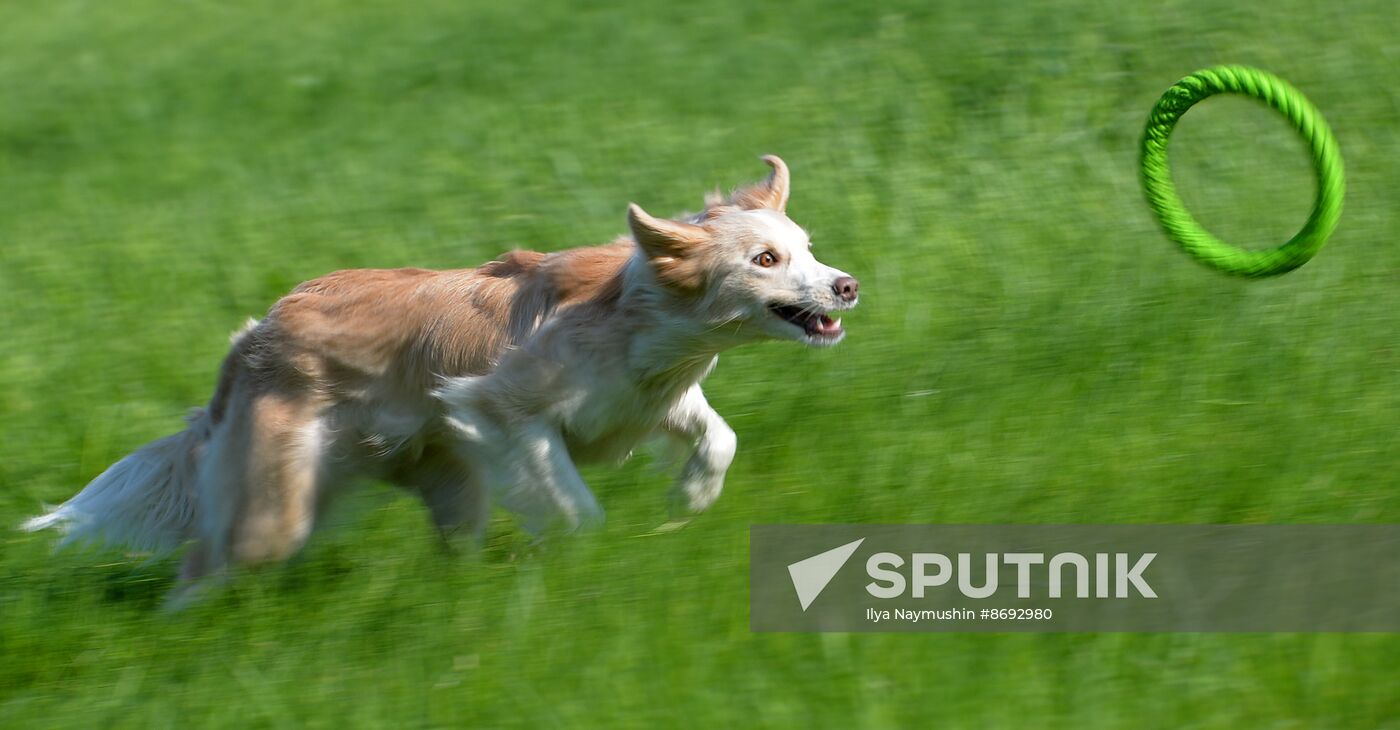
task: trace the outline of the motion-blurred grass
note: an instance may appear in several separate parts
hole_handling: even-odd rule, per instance
[[[762,176],[757,154],[776,151],[793,165],[792,215],[812,231],[820,257],[861,277],[863,301],[842,347],[818,353],[775,344],[726,355],[707,390],[740,435],[740,453],[717,508],[676,535],[638,537],[663,520],[666,478],[638,463],[586,474],[611,514],[607,528],[513,561],[506,520],[483,556],[455,561],[438,555],[419,506],[382,486],[354,499],[294,564],[239,577],[218,599],[171,618],[154,610],[174,567],[113,554],[50,553],[51,536],[0,532],[0,726],[533,726],[1400,727],[1400,639],[1371,635],[753,635],[747,627],[747,525],[778,522],[1392,522],[1400,519],[1396,476],[1400,375],[1397,219],[1400,20],[1390,2],[941,3],[627,4],[395,2],[202,2],[21,0],[0,4],[0,486],[0,522],[7,526],[72,493],[131,448],[179,428],[182,411],[207,399],[229,332],[299,281],[339,267],[472,265],[512,247],[552,249],[603,241],[620,232],[629,199],[659,213],[696,207],[703,191]],[[1137,134],[1155,97],[1184,73],[1221,62],[1261,65],[1304,89],[1333,124],[1346,156],[1350,196],[1340,232],[1313,263],[1277,281],[1241,282],[1210,273],[1171,248],[1148,217],[1135,176]],[[1185,118],[1173,146],[1178,180],[1198,217],[1230,241],[1268,246],[1288,238],[1307,215],[1312,179],[1301,144],[1278,117],[1247,102],[1212,100]]]

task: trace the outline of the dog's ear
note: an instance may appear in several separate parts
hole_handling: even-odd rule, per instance
[[[776,155],[765,155],[761,159],[772,168],[772,172],[766,180],[738,190],[730,196],[730,202],[746,210],[759,209],[770,209],[783,212],[789,199],[790,187],[790,174],[786,163]]]
[[[710,233],[704,228],[695,224],[652,217],[633,202],[628,209],[628,223],[635,239],[652,264],[661,283],[683,289],[699,288],[703,283],[703,269],[695,252],[710,240]]]
[[[649,256],[670,255],[683,256],[687,251],[708,242],[711,234],[701,226],[690,223],[652,217],[636,204],[631,202],[628,209],[628,224],[635,238]]]

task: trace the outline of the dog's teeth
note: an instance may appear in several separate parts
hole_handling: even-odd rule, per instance
[[[832,329],[838,329],[841,327],[842,319],[840,318],[836,318],[831,326]]]

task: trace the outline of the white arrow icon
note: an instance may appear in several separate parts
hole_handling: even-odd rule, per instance
[[[804,613],[866,538],[862,538],[794,563],[788,566],[789,573]]]

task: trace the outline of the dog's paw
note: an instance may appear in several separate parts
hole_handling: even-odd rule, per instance
[[[722,493],[724,484],[724,473],[710,474],[700,478],[684,478],[677,483],[670,494],[670,512],[673,517],[682,518],[704,512],[716,502]]]

